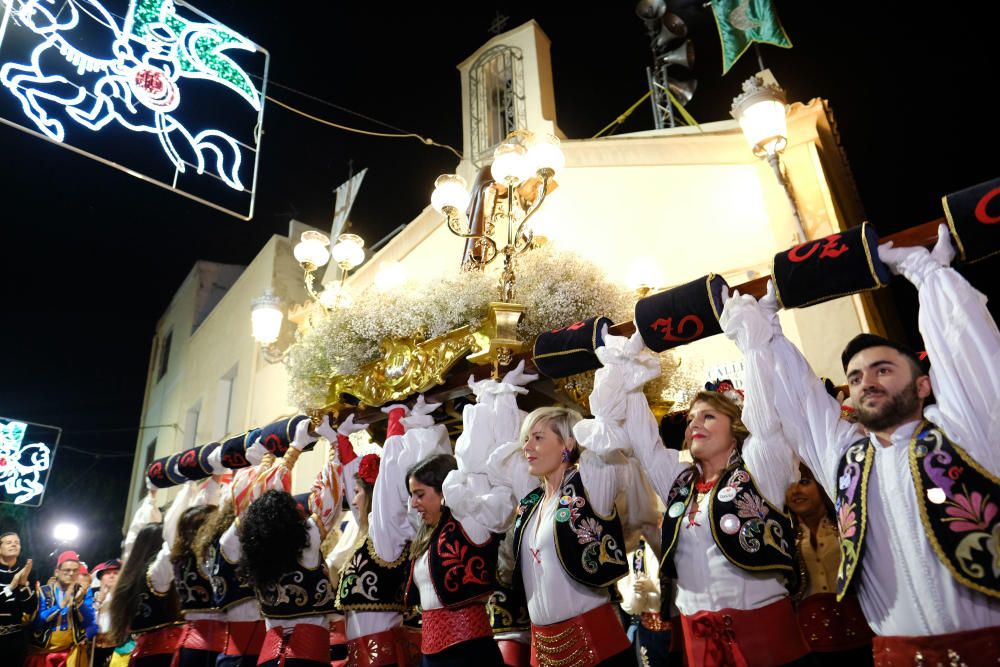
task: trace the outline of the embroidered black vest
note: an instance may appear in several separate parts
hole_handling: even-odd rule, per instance
[[[523,631],[530,629],[530,620],[524,593],[498,583],[487,603],[487,611],[493,633],[495,634]]]
[[[337,609],[343,611],[391,611],[402,612],[406,609],[403,600],[406,581],[409,570],[409,550],[407,544],[397,560],[392,562],[384,561],[378,557],[370,537],[368,536],[347,561],[342,570],[336,597]]]
[[[173,563],[174,582],[180,601],[182,613],[195,612],[207,612],[218,611],[213,602],[212,584],[208,577],[203,573],[198,565],[196,556],[192,553],[188,553],[180,561]]]
[[[747,572],[775,572],[785,574],[790,582],[795,578],[793,529],[790,517],[768,501],[758,488],[742,460],[737,460],[735,464],[722,473],[708,498],[708,520],[716,546],[732,564]],[[696,469],[688,468],[677,477],[667,497],[661,537],[663,548],[661,567],[665,576],[676,580],[677,574],[672,556],[677,545],[680,529],[687,516],[694,493]]]
[[[137,607],[130,626],[132,633],[141,633],[150,631],[170,625],[181,623],[180,606],[177,592],[172,585],[166,593],[160,593],[155,590],[150,581],[147,570],[142,590],[138,595]]]
[[[922,420],[909,443],[909,462],[921,521],[933,549],[942,563],[960,584],[989,596],[1000,598],[1000,567],[995,552],[989,550],[990,540],[1000,533],[1000,513],[996,502],[1000,499],[1000,480],[977,464],[962,448],[949,440],[942,430],[927,420]],[[868,437],[849,445],[838,467],[838,487],[836,505],[841,543],[841,562],[838,572],[837,591],[838,601],[846,594],[863,553],[867,519],[868,482],[874,456],[874,445]]]
[[[298,562],[296,569],[283,573],[277,583],[256,591],[262,615],[268,618],[297,618],[306,616],[323,615],[336,611],[335,604],[336,596],[331,583],[326,565],[321,559],[316,568],[308,568]]]
[[[493,534],[484,545],[476,545],[466,534],[460,523],[454,519],[448,507],[442,507],[439,522],[432,533],[428,547],[428,567],[435,592],[445,607],[456,607],[489,595],[495,590],[499,539]],[[404,605],[418,604],[419,592],[412,574],[417,561],[411,561]]]
[[[592,588],[602,588],[610,586],[629,572],[625,553],[623,529],[615,507],[609,516],[601,516],[593,508],[588,498],[578,468],[568,473],[562,484],[561,494],[554,518],[555,524],[554,530],[556,549],[563,569],[570,578]],[[537,510],[545,492],[540,486],[519,502],[513,535],[514,565],[512,578],[515,588],[523,590],[520,565],[520,554],[524,528],[533,512]]]
[[[205,568],[210,573],[210,580],[213,597],[212,604],[218,610],[225,610],[239,603],[255,598],[254,588],[248,578],[244,576],[238,562],[231,562],[226,557],[217,539],[207,548]]]

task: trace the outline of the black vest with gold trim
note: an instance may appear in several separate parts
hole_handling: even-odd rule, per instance
[[[785,575],[792,584],[796,573],[794,557],[794,532],[790,517],[775,506],[761,493],[742,460],[738,460],[720,475],[708,498],[708,519],[714,542],[726,558],[734,565],[747,572],[773,572]],[[693,496],[696,470],[689,467],[676,478],[667,498],[661,537],[663,548],[661,567],[665,576],[675,580],[678,574],[672,557],[677,545],[680,528],[688,514]]]
[[[230,562],[225,555],[217,538],[207,549],[205,560],[206,569],[209,570],[211,587],[213,595],[213,606],[220,611],[225,610],[237,604],[255,598],[254,590],[250,581],[242,572],[238,562]]]
[[[147,572],[143,580],[144,585],[137,597],[138,601],[135,613],[131,622],[131,633],[137,633],[147,632],[167,626],[181,623],[180,606],[177,592],[173,585],[166,593],[158,593],[152,585]]]
[[[442,505],[440,520],[431,535],[428,547],[428,567],[431,580],[438,598],[445,607],[457,607],[477,599],[489,596],[496,588],[496,576],[499,542],[497,535],[491,535],[486,543],[477,546],[468,536],[459,522],[453,517],[449,508]],[[415,560],[410,563],[410,572],[404,600],[404,605],[418,604],[419,592],[413,577],[413,571],[416,564]]]
[[[336,608],[341,611],[389,611],[402,612],[406,609],[403,600],[405,587],[409,570],[409,544],[405,545],[399,558],[392,562],[385,561],[378,557],[369,535],[354,552],[343,566],[336,596]]]
[[[325,564],[321,558],[319,564],[314,568],[307,568],[300,561],[295,569],[283,573],[277,582],[256,591],[263,617],[278,619],[296,618],[328,614],[336,611],[335,604],[336,596]]]
[[[592,588],[602,588],[610,586],[629,571],[625,552],[623,529],[615,507],[609,516],[600,516],[590,503],[578,469],[573,468],[564,478],[554,519],[554,533],[557,552],[563,569],[570,578]],[[515,589],[523,590],[520,565],[520,555],[524,527],[541,503],[544,493],[540,486],[519,502],[513,535],[514,565],[512,578]]]
[[[524,593],[513,588],[504,586],[498,582],[497,586],[487,602],[487,612],[494,635],[505,633],[525,631],[530,629],[530,619],[527,608],[527,604]]]
[[[213,602],[212,584],[208,576],[204,574],[198,564],[194,553],[188,553],[181,559],[173,564],[174,582],[180,601],[182,613],[195,612],[212,612],[217,610]]]
[[[1000,567],[996,552],[989,550],[990,540],[1000,533],[1000,512],[996,503],[1000,497],[1000,479],[985,470],[960,447],[949,440],[941,429],[927,420],[922,420],[909,443],[909,462],[921,521],[934,552],[956,581],[970,589],[1000,599]],[[874,445],[868,437],[850,444],[838,467],[838,487],[836,505],[841,542],[841,563],[838,571],[837,596],[841,600],[848,590],[863,553],[867,521],[868,482],[874,456]]]

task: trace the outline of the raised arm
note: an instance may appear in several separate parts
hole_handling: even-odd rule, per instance
[[[783,506],[787,487],[798,477],[795,454],[782,429],[773,397],[774,391],[774,360],[770,344],[772,329],[769,314],[751,295],[741,295],[737,292],[726,300],[720,320],[725,335],[733,341],[744,355],[745,365],[745,397],[742,413],[742,421],[751,434],[744,443],[742,453],[745,464],[766,497],[777,506]]]
[[[880,257],[894,273],[904,276],[917,288],[919,304],[918,324],[931,365],[931,382],[936,404],[927,409],[927,416],[940,425],[994,475],[1000,474],[1000,449],[997,445],[1000,432],[1000,335],[996,323],[988,311],[986,297],[950,266],[954,254],[947,225],[941,224],[937,246],[930,252],[921,247],[893,248],[890,242],[879,248]]]

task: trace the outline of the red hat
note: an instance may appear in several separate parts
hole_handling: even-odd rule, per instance
[[[65,562],[70,561],[74,561],[80,563],[81,560],[77,552],[71,550],[67,550],[59,554],[57,561],[57,567],[61,566]]]
[[[88,575],[89,573],[88,567],[87,567],[86,563],[85,563],[81,561],[80,564],[79,574],[82,575]]]
[[[93,571],[93,574],[99,581],[106,572],[117,571],[121,569],[121,561],[118,559],[112,559],[96,566]]]

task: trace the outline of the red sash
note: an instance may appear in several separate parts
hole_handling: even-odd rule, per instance
[[[136,639],[135,647],[131,655],[133,659],[156,655],[173,654],[178,650],[184,627],[176,624],[155,630],[139,634]]]
[[[871,644],[873,635],[863,615],[857,597],[851,594],[846,595],[840,603],[836,602],[836,593],[819,593],[808,597],[800,602],[797,611],[798,622],[805,638],[813,652],[833,652],[860,648]]]
[[[530,645],[522,642],[511,640],[497,640],[497,644],[501,654],[505,667],[529,667],[531,658]]]
[[[619,617],[611,604],[604,604],[586,613],[555,624],[541,626],[531,623],[531,666],[536,667],[554,667],[571,663],[583,667],[592,666],[625,650],[630,646]]]
[[[266,632],[266,627],[263,620],[257,621],[231,622],[226,624],[226,634],[225,643],[222,653],[229,656],[250,656],[259,655]]]
[[[401,667],[409,667],[407,642],[404,636],[402,628],[397,627],[389,630],[367,635],[348,641],[348,664],[357,667],[377,667],[385,665],[397,665]]]
[[[454,609],[449,608],[427,609],[422,611],[422,626],[421,649],[424,655],[435,654],[459,643],[473,639],[493,636],[492,630],[484,604],[472,604]]]
[[[258,664],[272,660],[277,660],[279,665],[284,665],[287,659],[299,659],[326,663],[330,662],[329,639],[329,628],[309,623],[300,623],[291,628],[275,627],[270,629],[266,634],[259,655]]]
[[[894,636],[874,637],[873,642],[874,663],[876,667],[930,667],[938,665],[962,665],[966,667],[995,667],[1000,661],[1000,627],[995,626],[976,630],[940,635],[917,637]]]
[[[183,626],[184,630],[180,646],[187,649],[220,653],[226,648],[226,623],[220,620],[203,619],[188,622]]]
[[[802,635],[789,598],[783,599],[761,608],[752,610],[723,609],[717,612],[700,612],[692,616],[681,616],[686,654],[690,667],[767,667],[789,663],[809,653],[809,648]]]

